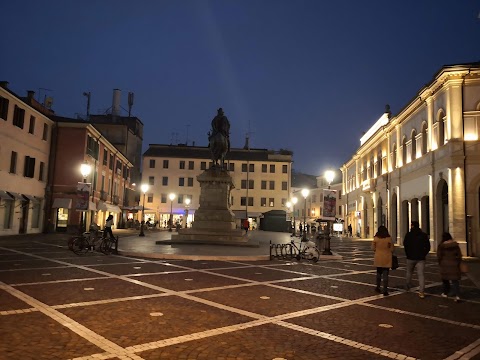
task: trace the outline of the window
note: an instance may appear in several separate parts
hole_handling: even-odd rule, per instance
[[[7,119],[8,114],[9,100],[0,96],[0,118],[1,118],[6,121]]]
[[[269,198],[269,205],[270,207],[274,207],[274,198]]]
[[[163,160],[163,167],[164,169],[168,169],[169,165],[169,160]]]
[[[103,192],[105,188],[104,186],[105,184],[105,176],[106,175],[102,174],[101,185],[101,191]]]
[[[283,181],[282,184],[282,190],[287,190],[288,188],[288,183],[285,181]]]
[[[190,170],[194,170],[194,161],[189,161],[188,169]]]
[[[261,182],[261,188],[262,190],[266,190],[267,186],[267,181],[263,180]]]
[[[249,164],[249,172],[254,172],[254,164]]]
[[[42,140],[47,141],[48,137],[48,126],[45,122],[43,128]]]
[[[14,110],[13,125],[23,129],[24,125],[25,110],[20,108],[16,105],[15,106]]]
[[[122,164],[120,160],[117,160],[116,165],[116,169],[117,173],[121,173],[122,168]]]
[[[177,198],[178,204],[183,204],[184,195],[180,194],[179,194]]]
[[[151,168],[155,168],[155,160],[153,159],[152,158],[149,162],[149,167]]]
[[[416,132],[415,128],[412,132],[411,139],[411,148],[412,146],[411,153],[411,159],[412,161],[416,159]]]
[[[103,154],[103,165],[106,166],[108,165],[108,153],[107,149],[104,149]]]
[[[183,187],[185,182],[185,178],[181,177],[179,179],[179,186],[182,186]]]
[[[241,197],[241,206],[246,206],[246,197]],[[248,206],[253,206],[253,197],[248,197]]]
[[[6,229],[11,229],[12,227],[14,208],[14,200],[5,200],[3,201],[4,211],[4,219],[3,228]]]
[[[312,203],[316,203],[317,199],[317,195],[315,194],[313,194],[311,200]]]
[[[17,152],[12,151],[11,154],[10,170],[9,172],[13,174],[16,174],[17,156]]]
[[[254,180],[249,180],[248,185],[249,185],[249,189],[254,189]]]
[[[281,204],[282,206],[286,206],[287,200],[286,198],[282,198],[281,200]]]
[[[36,118],[34,116],[30,116],[29,131],[30,134],[34,134],[35,126],[35,122]]]
[[[266,198],[262,197],[261,199],[261,203],[260,206],[262,207],[266,207]]]
[[[407,143],[406,137],[403,138],[402,147],[402,165],[406,165],[407,161],[407,146],[406,141]]]
[[[247,187],[247,180],[241,180],[241,189],[246,189]]]
[[[165,194],[161,194],[161,203],[167,203],[167,195]]]
[[[206,170],[206,162],[201,162],[201,170]]]
[[[234,163],[229,163],[229,171],[234,172],[235,171],[234,168]]]
[[[342,206],[339,206],[338,208],[338,212],[339,216],[342,216]]]
[[[247,164],[246,163],[242,163],[242,172],[247,172]]]
[[[271,190],[275,190],[275,182],[273,181],[269,181],[269,189]]]
[[[154,185],[154,176],[149,176],[149,181],[148,179],[149,185]]]
[[[24,171],[24,177],[34,178],[35,164],[35,158],[32,158],[28,156],[25,156]]]
[[[39,173],[39,181],[43,181],[44,179],[44,167],[45,163],[44,162],[40,162]]]
[[[149,193],[147,196],[147,201],[148,203],[152,203],[153,201],[153,193]]]
[[[392,156],[393,154],[392,159],[392,166],[393,168],[397,168],[398,164],[397,166],[397,151],[396,144],[394,144],[393,147]]]
[[[109,161],[109,169],[112,170],[113,170],[114,157],[113,154],[110,154]]]
[[[168,186],[168,177],[162,177],[162,185],[164,186]]]
[[[41,211],[40,210],[40,202],[33,202],[32,205],[32,214],[31,227],[34,228],[39,228],[40,218]]]
[[[288,166],[286,165],[282,165],[282,173],[286,173],[284,174],[288,173]]]
[[[185,160],[184,162],[183,160],[179,162],[179,169],[185,169]]]
[[[274,165],[270,165],[270,173],[275,173],[275,165],[273,164]]]
[[[261,169],[262,173],[267,173],[267,164],[262,164],[262,171]]]
[[[188,178],[188,187],[193,187],[193,178]]]
[[[98,142],[92,137],[88,135],[87,138],[87,143],[86,154],[98,160],[99,146]]]

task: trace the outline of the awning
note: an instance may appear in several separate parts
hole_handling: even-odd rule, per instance
[[[32,202],[39,202],[39,198],[38,200],[35,196],[23,194],[23,197],[27,200],[31,201]]]
[[[0,199],[7,200],[12,200],[12,198],[6,191],[0,190]]]
[[[136,205],[138,206],[126,206],[122,207],[122,210],[133,211],[141,211],[143,209],[142,206]],[[145,207],[144,210],[153,210],[153,209]]]
[[[15,199],[24,201],[25,200],[22,196],[21,194],[9,191],[7,193],[13,198]]]
[[[235,216],[237,219],[241,218],[245,218],[245,214],[246,214],[245,210],[234,210],[233,212]],[[248,217],[251,218],[255,218],[260,216],[263,214],[260,212],[248,212]]]
[[[88,210],[97,211],[97,207],[95,203],[91,201],[89,201],[89,205]]]
[[[121,210],[118,206],[110,204],[103,202],[99,202],[98,209],[98,210],[103,211],[107,211],[115,213],[120,213],[121,211]]]
[[[72,199],[68,198],[55,198],[53,203],[52,208],[64,208],[71,209],[72,205]]]

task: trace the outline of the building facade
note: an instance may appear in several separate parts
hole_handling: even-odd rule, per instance
[[[31,105],[34,93],[30,91],[27,98],[21,98],[8,89],[8,82],[0,82],[0,235],[8,235],[30,233],[39,233],[43,231],[45,198],[47,183],[47,175],[49,167],[50,142],[52,129],[54,122]]]
[[[56,126],[53,134],[51,164],[51,183],[47,206],[48,222],[49,230],[57,231],[78,232],[81,222],[87,230],[91,224],[96,223],[101,229],[105,224],[105,219],[111,213],[114,217],[114,223],[117,227],[128,220],[126,218],[128,213],[121,208],[125,203],[124,199],[128,191],[132,191],[133,187],[130,183],[132,164],[122,153],[105,138],[95,126],[87,122],[57,117]],[[79,211],[79,204],[82,199],[78,197],[81,190],[88,191],[88,204],[85,211]],[[80,170],[81,164],[88,164],[91,169],[89,174],[84,178]]]
[[[166,227],[172,212],[174,224],[178,222],[183,226],[190,226],[194,218],[195,210],[199,207],[200,185],[195,178],[212,165],[209,147],[151,144],[143,157],[143,166],[142,183],[149,184],[149,189],[145,194],[145,209],[144,220],[158,221],[161,227]],[[292,153],[286,150],[276,151],[261,149],[232,149],[227,155],[227,164],[234,183],[235,188],[231,191],[231,208],[237,219],[237,225],[240,226],[240,221],[248,217],[252,228],[258,228],[262,215],[271,210],[285,210],[290,191],[290,180],[292,161]],[[170,193],[176,195],[172,202],[169,197]],[[191,203],[186,204],[187,197]],[[141,196],[140,205],[144,201]]]
[[[480,202],[480,63],[445,66],[436,74],[431,82],[418,92],[417,96],[394,117],[388,109],[360,140],[360,149],[342,166],[344,211],[347,223],[352,225],[354,234],[364,237],[372,237],[379,225],[385,225],[397,243],[401,244],[413,220],[419,221],[421,228],[429,235],[433,250],[438,246],[443,232],[448,231],[460,244],[464,255],[478,256],[480,252],[479,208]]]

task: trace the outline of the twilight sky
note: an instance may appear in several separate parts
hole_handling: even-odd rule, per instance
[[[21,96],[33,89],[42,101],[45,93],[54,98],[53,108],[58,115],[74,117],[86,113],[86,99],[81,93],[92,92],[91,113],[105,113],[111,106],[113,88],[122,89],[122,107],[128,109],[127,92],[135,92],[135,99],[132,114],[140,118],[145,125],[144,150],[151,143],[186,143],[206,146],[210,123],[218,107],[222,107],[231,123],[232,147],[243,147],[246,133],[250,131],[251,148],[288,149],[294,151],[294,170],[320,176],[328,167],[340,167],[359,147],[359,138],[383,113],[385,104],[390,103],[393,114],[397,114],[437,72],[442,65],[480,61],[480,2],[468,0],[336,1],[306,0],[162,0],[2,1],[0,80],[10,81],[9,88]]]

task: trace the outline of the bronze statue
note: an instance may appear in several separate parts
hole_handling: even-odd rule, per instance
[[[225,168],[225,158],[226,154],[230,151],[230,142],[229,137],[230,125],[229,121],[225,115],[222,108],[219,108],[215,117],[211,122],[212,130],[208,133],[209,137],[209,145],[212,157],[213,162],[215,167],[220,166],[221,168]]]

